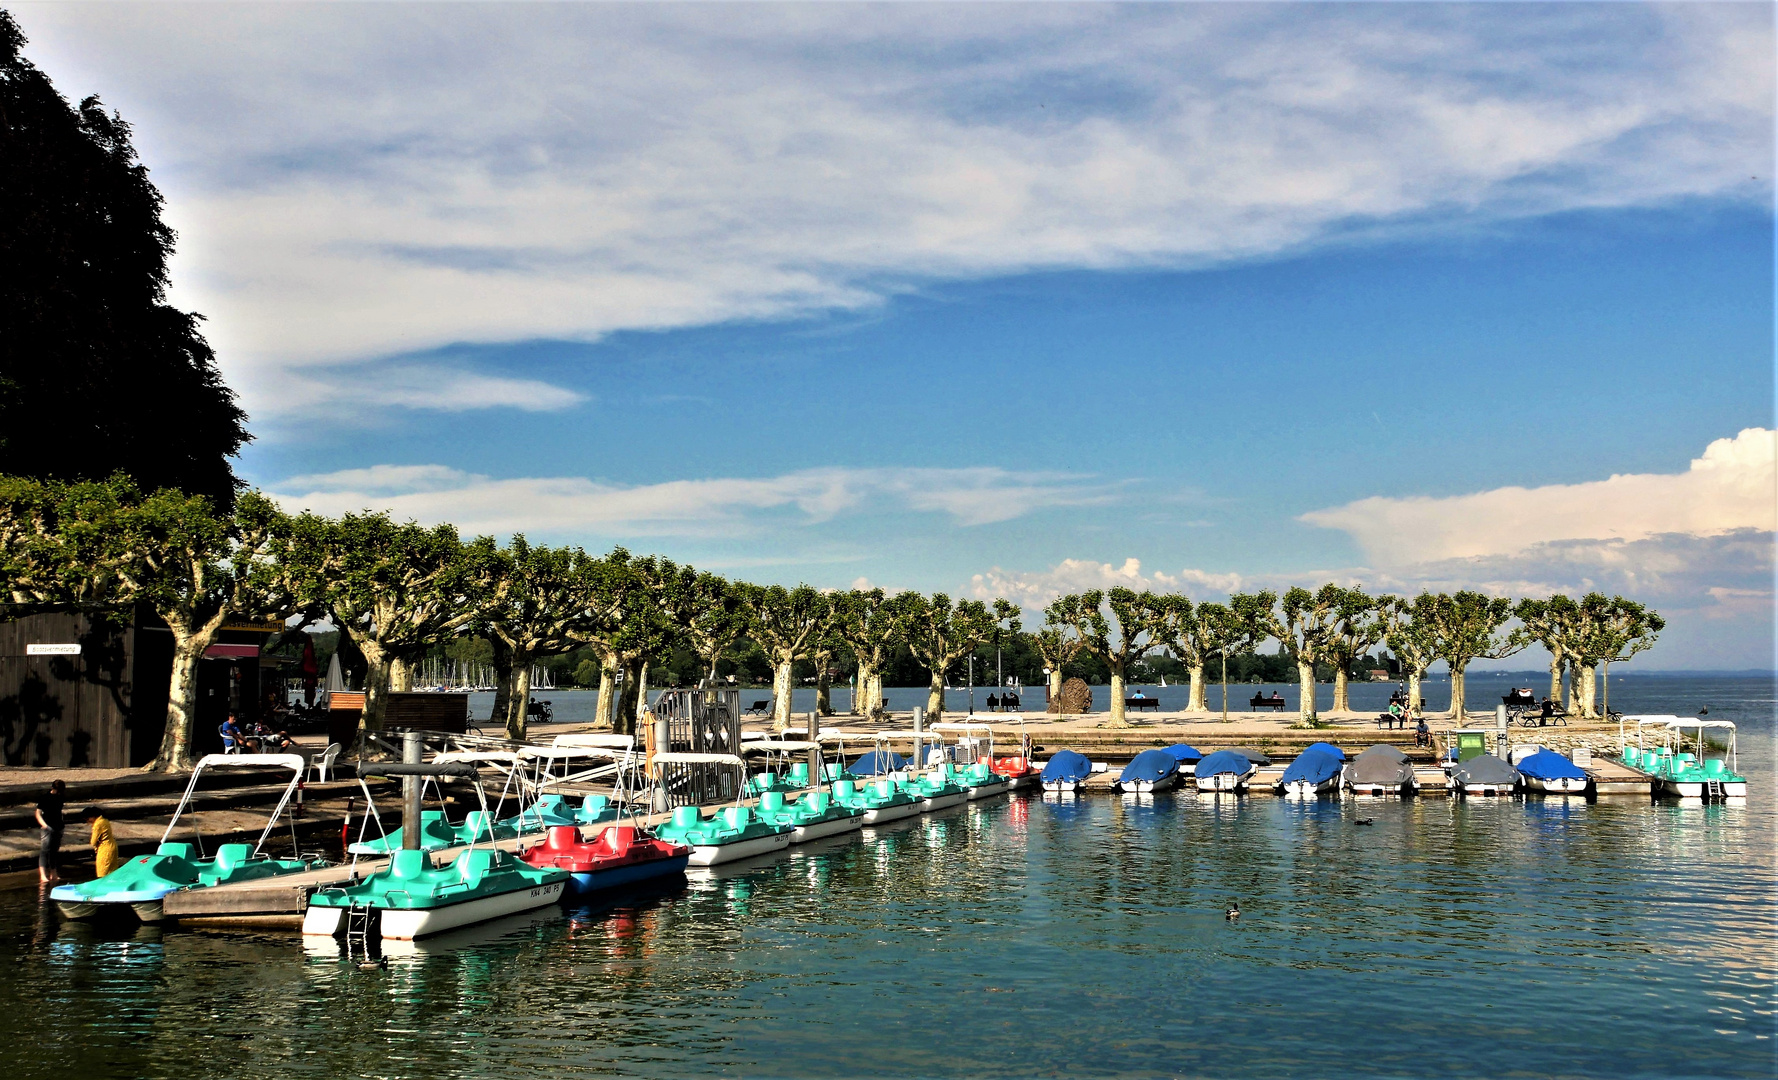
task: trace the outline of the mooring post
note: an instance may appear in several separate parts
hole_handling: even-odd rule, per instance
[[[671,752],[671,736],[670,721],[663,717],[655,717],[647,729],[652,735],[652,746],[650,750],[651,766],[655,783],[655,795],[651,809],[656,813],[665,813],[669,808],[669,801],[666,789],[664,770],[660,765],[652,764],[652,757],[657,754]]]
[[[403,777],[403,819],[402,830],[404,850],[417,850],[421,848],[420,826],[422,810],[421,806],[422,778],[417,776]],[[417,731],[406,731],[403,736],[403,763],[418,764],[422,761],[421,734]]]
[[[1507,759],[1509,755],[1508,740],[1508,721],[1506,704],[1496,705],[1495,715],[1496,723],[1496,756],[1501,759]]]
[[[924,767],[922,749],[923,708],[916,705],[913,710],[913,763],[916,770]]]
[[[819,738],[819,708],[809,713],[807,732],[808,741],[813,744],[808,752],[811,778],[811,793],[819,791],[822,783],[821,766],[821,756]]]

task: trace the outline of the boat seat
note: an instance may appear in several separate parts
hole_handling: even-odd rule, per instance
[[[608,804],[607,796],[597,795],[588,795],[583,799],[578,817],[584,820],[594,820],[604,813]]]
[[[215,857],[215,868],[225,874],[242,866],[251,859],[252,850],[249,845],[242,843],[228,843],[218,847]]]
[[[763,813],[781,811],[784,807],[784,793],[777,791],[770,791],[761,795],[759,801],[759,810]]]
[[[722,813],[724,822],[729,828],[738,829],[746,827],[754,819],[751,808],[743,806],[732,806],[724,809]]]
[[[884,779],[876,782],[875,786],[879,795],[885,797],[893,795],[896,791],[900,790],[902,786],[899,782],[892,779]]]
[[[491,831],[490,816],[486,811],[470,811],[466,816],[460,831],[463,838],[470,841],[492,839],[493,835]]]
[[[800,786],[806,785],[809,779],[809,771],[807,762],[798,762],[792,764],[789,777],[793,784]]]
[[[472,886],[477,885],[489,870],[493,868],[497,858],[497,851],[485,848],[477,848],[463,852],[457,860],[460,877],[466,883]]]
[[[394,878],[409,879],[418,878],[430,869],[430,860],[424,851],[403,849],[396,852],[391,860],[390,873]]]
[[[1707,759],[1704,763],[1704,771],[1705,775],[1713,778],[1722,776],[1726,774],[1725,762],[1721,759]]]
[[[673,809],[671,824],[679,828],[688,828],[695,827],[700,824],[701,818],[698,807],[693,806],[684,806]]]
[[[159,845],[156,852],[159,856],[175,857],[189,860],[193,858],[195,854],[194,846],[190,843],[176,842],[166,842]]]
[[[856,796],[857,791],[856,786],[851,780],[836,780],[833,786],[833,796],[843,802]]]
[[[610,826],[601,831],[595,842],[595,846],[605,853],[619,855],[626,853],[636,843],[636,829],[632,826]]]
[[[821,814],[827,812],[831,805],[831,796],[826,792],[818,791],[806,796],[803,802],[806,807],[815,814]]]
[[[531,811],[533,816],[571,816],[573,811],[571,805],[566,797],[560,794],[547,794],[542,796],[533,804]]]

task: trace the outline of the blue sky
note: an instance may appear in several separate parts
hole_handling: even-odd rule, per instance
[[[942,589],[1039,605],[1059,591],[1122,582],[1217,596],[1231,588],[1342,580],[1391,589],[1478,587],[1512,594],[1601,587],[1650,601],[1673,617],[1659,667],[1769,666],[1772,660],[1773,407],[1772,12],[1768,6],[971,6],[60,6],[19,5],[31,55],[70,97],[96,92],[127,116],[182,237],[174,300],[204,313],[226,372],[255,418],[242,473],[295,504],[336,511],[370,505],[475,529],[660,552],[756,580]]]

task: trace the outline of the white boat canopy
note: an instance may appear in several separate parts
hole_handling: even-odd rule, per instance
[[[180,818],[194,794],[201,773],[207,769],[221,767],[271,767],[292,769],[292,775],[254,847],[255,855],[260,851],[306,774],[308,763],[302,756],[293,754],[208,754],[195,763],[186,788],[161,838],[161,843],[166,843],[171,837]],[[294,830],[292,840],[295,845]]]
[[[985,723],[936,723],[927,726],[926,730],[931,731],[979,732],[992,733],[992,725]]]
[[[193,768],[193,774],[207,768],[234,766],[275,767],[291,768],[300,774],[307,770],[308,764],[302,756],[293,754],[210,754],[198,759]]]
[[[745,761],[736,754],[671,752],[655,754],[653,761],[657,764],[724,764],[745,767]]]
[[[779,740],[752,741],[743,746],[742,750],[746,752],[759,751],[782,751],[786,752],[811,750],[820,748],[820,743],[809,741]],[[656,760],[660,760],[658,754]]]

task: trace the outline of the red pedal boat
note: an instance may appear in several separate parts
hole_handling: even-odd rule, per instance
[[[1013,789],[1029,786],[1035,786],[1038,780],[1038,771],[1033,768],[1029,759],[1023,756],[1011,756],[992,760],[992,769],[995,773],[1010,780]]]
[[[591,841],[583,840],[578,826],[551,826],[543,842],[523,852],[522,860],[535,867],[567,870],[571,876],[565,892],[571,896],[587,894],[684,872],[691,854],[691,847],[640,835],[638,829],[630,826],[611,826],[604,829]]]

